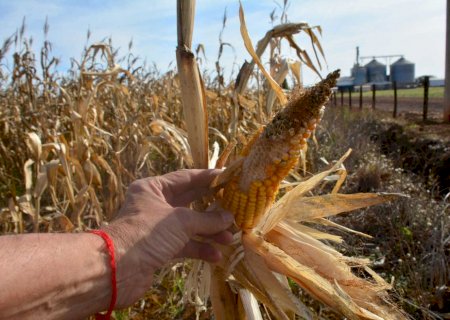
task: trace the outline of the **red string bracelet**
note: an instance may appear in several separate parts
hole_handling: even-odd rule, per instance
[[[99,313],[95,314],[95,320],[111,320],[111,315],[114,309],[116,303],[117,297],[117,293],[116,270],[116,264],[115,259],[114,246],[113,242],[107,233],[102,230],[90,230],[90,232],[99,236],[103,238],[106,244],[107,249],[110,259],[111,274],[112,294],[110,305],[106,314]]]

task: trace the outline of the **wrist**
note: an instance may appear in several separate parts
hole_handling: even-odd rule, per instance
[[[1,254],[0,265],[0,271],[8,276],[1,280],[2,288],[15,288],[11,290],[0,290],[0,318],[23,319],[46,318],[50,319],[59,318],[82,318],[99,311],[107,308],[110,300],[110,286],[107,254],[103,252],[104,242],[97,236],[85,233],[77,234],[32,234],[12,236],[1,236],[0,243],[3,249]]]
[[[108,234],[114,243],[116,263],[116,271],[117,299],[116,304],[117,308],[124,308],[129,306],[144,295],[150,287],[152,283],[153,274],[156,269],[144,256],[140,249],[143,239],[140,239],[138,235],[127,230],[127,223],[123,221],[117,220],[114,222],[100,229],[104,231]]]
[[[117,295],[116,267],[115,250],[113,241],[110,237],[105,231],[101,230],[91,230],[90,233],[94,234],[100,237],[104,240],[105,244],[105,251],[108,253],[110,271],[111,285],[111,297],[109,305],[107,310],[105,314],[101,314],[97,313],[95,318],[98,320],[110,320],[113,311],[116,305]]]
[[[104,239],[92,233],[81,233],[80,236],[85,237],[91,250],[92,262],[91,268],[92,273],[91,286],[95,287],[92,299],[95,302],[96,308],[90,312],[91,314],[102,311],[107,310],[110,304],[112,291],[111,275],[110,256],[106,248]]]

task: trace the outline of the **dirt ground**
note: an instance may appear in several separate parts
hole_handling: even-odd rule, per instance
[[[394,97],[380,97],[376,98],[375,110],[376,114],[381,116],[382,121],[386,130],[379,138],[385,154],[396,161],[398,166],[422,176],[427,184],[433,176],[439,186],[440,193],[443,197],[450,189],[450,123],[443,123],[443,98],[433,98],[428,101],[427,121],[423,121],[423,98],[398,98],[397,117],[393,119]],[[359,95],[352,99],[351,111],[360,112]],[[336,106],[333,100],[331,106],[337,108],[348,108],[349,104],[348,95],[344,99],[344,107],[341,106],[341,99],[337,100]],[[364,98],[362,106],[364,110],[372,110],[372,98]]]
[[[395,121],[406,127],[408,131],[412,131],[419,136],[429,139],[442,141],[446,144],[450,144],[450,124],[443,122],[443,98],[429,98],[428,105],[427,121],[423,122],[423,99],[419,98],[398,98],[397,117]],[[376,97],[375,111],[384,113],[387,119],[391,117],[393,121],[394,100],[393,97]],[[359,110],[359,96],[355,95],[352,98],[352,110]],[[372,99],[365,97],[363,100],[363,109],[372,109]],[[348,106],[350,102],[347,95],[344,99],[344,106]],[[336,106],[341,108],[341,101],[338,97]]]

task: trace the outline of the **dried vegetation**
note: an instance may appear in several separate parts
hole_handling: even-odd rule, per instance
[[[190,51],[189,28],[179,30],[178,69],[187,68],[178,75],[172,69],[162,74],[153,66],[148,66],[131,53],[132,43],[127,54],[122,58],[109,42],[96,43],[86,48],[80,60],[73,59],[68,74],[60,75],[57,71],[58,60],[51,55],[51,44],[47,39],[38,55],[30,51],[31,40],[25,37],[25,22],[18,32],[4,42],[0,52],[0,233],[49,232],[69,232],[95,228],[112,218],[122,202],[128,184],[137,178],[169,172],[180,168],[218,166],[237,158],[252,133],[258,130],[287,99],[280,86],[291,71],[294,83],[301,86],[300,67],[301,62],[318,72],[323,51],[316,33],[321,28],[287,22],[286,13],[289,4],[285,0],[280,24],[267,33],[254,50],[246,30],[244,16],[241,10],[241,33],[253,60],[243,65],[235,83],[224,83],[219,53],[215,80],[205,79],[206,87],[195,68],[197,61]],[[240,293],[241,299],[236,308],[238,315],[255,309],[255,302],[244,288],[250,289],[265,306],[261,309],[264,319],[271,316],[292,317],[292,312],[301,313],[303,317],[339,318],[333,311],[311,298],[310,294],[350,318],[377,318],[365,309],[377,313],[378,293],[391,286],[367,268],[368,261],[355,256],[370,256],[386,280],[391,281],[398,301],[411,315],[436,320],[441,316],[428,308],[445,311],[443,304],[448,294],[448,207],[442,202],[430,202],[409,179],[389,165],[389,160],[380,157],[376,144],[358,138],[357,129],[350,130],[352,136],[343,131],[350,126],[362,126],[362,121],[331,111],[316,134],[321,148],[310,142],[310,150],[283,184],[279,195],[292,194],[273,207],[275,221],[265,222],[266,242],[252,235],[243,239],[251,244],[244,249],[250,263],[234,260],[236,251],[224,251],[234,265],[220,265],[220,275],[229,270],[236,278],[230,287]],[[198,286],[184,281],[197,266],[174,266],[139,304],[123,312],[116,312],[116,318],[191,318],[195,316],[194,308],[181,304],[184,291]],[[348,217],[324,220],[323,217],[356,208],[357,198],[349,205],[344,195],[335,195],[340,186],[351,192],[384,191],[420,194],[421,207],[407,199],[375,209],[360,211]],[[292,37],[300,31],[310,36],[318,67]],[[338,159],[351,147],[357,152],[349,158],[350,180],[344,184],[347,171],[340,161],[330,166],[327,161]],[[280,42],[284,37],[298,54],[298,61],[288,61],[282,57]],[[324,255],[318,270],[302,269],[300,263],[317,265],[297,250]],[[356,286],[352,288],[350,281],[374,290],[366,301],[354,301],[348,295],[361,296]],[[335,222],[375,236],[368,242],[349,232]],[[259,58],[270,43],[270,70],[266,72]],[[343,282],[322,282],[320,276],[339,271]],[[280,204],[290,205],[290,224],[281,221]],[[356,257],[348,258],[326,244],[341,243],[344,237],[349,246],[338,245],[340,251]],[[186,109],[200,103],[202,107],[190,121]],[[252,75],[262,84],[259,90],[247,87]],[[382,202],[366,196],[360,203],[360,207]],[[206,316],[211,314],[210,305],[195,302],[198,309],[207,308]],[[200,129],[192,125],[198,118],[207,120]],[[276,278],[269,270],[274,270],[291,278]],[[195,88],[182,92],[190,78]],[[269,268],[247,271],[258,264],[263,264]],[[299,204],[310,209],[299,213],[295,209]],[[12,68],[8,68],[6,56],[12,56]],[[293,224],[300,214],[305,224]],[[274,288],[278,289],[277,298],[267,292]],[[260,277],[271,280],[258,287]],[[192,9],[179,7],[179,16],[184,10],[189,14]],[[312,217],[321,219],[318,229]],[[309,172],[325,171],[315,177]],[[252,308],[241,304],[254,301]],[[220,39],[220,53],[226,44]],[[330,235],[329,230],[338,231],[339,235]],[[317,210],[319,203],[328,210]],[[275,300],[285,294],[289,299]],[[47,22],[43,30],[47,34],[49,28]],[[197,96],[189,97],[189,92],[197,92]],[[355,273],[372,281],[361,280]],[[291,290],[299,299],[292,299]],[[219,290],[225,284],[217,282]],[[421,267],[414,267],[419,259]],[[334,263],[340,267],[328,268]],[[258,248],[254,253],[249,247]],[[299,197],[304,193],[311,197]]]

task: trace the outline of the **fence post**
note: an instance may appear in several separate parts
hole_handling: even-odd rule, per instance
[[[376,98],[376,88],[375,84],[372,84],[372,109],[375,110]]]
[[[352,106],[352,89],[350,86],[348,91],[349,93],[349,107],[351,110]]]
[[[429,77],[427,76],[425,76],[423,82],[424,89],[424,93],[423,112],[423,121],[425,121],[427,120],[428,106],[428,102],[429,84]]]
[[[397,106],[398,108],[397,101],[397,82],[395,81],[393,81],[394,97],[394,103],[393,118],[396,118],[397,116]]]
[[[340,90],[341,96],[341,108],[343,106],[344,102],[344,94],[343,90]]]
[[[446,17],[446,42],[445,65],[445,79],[444,96],[443,115],[443,119],[444,123],[450,123],[450,39],[448,39],[450,36],[450,0],[447,0]]]
[[[359,108],[362,109],[363,103],[362,104],[363,100],[362,87],[362,85],[360,85],[359,96]]]
[[[333,93],[334,106],[336,107],[337,105],[337,94],[335,90]]]

